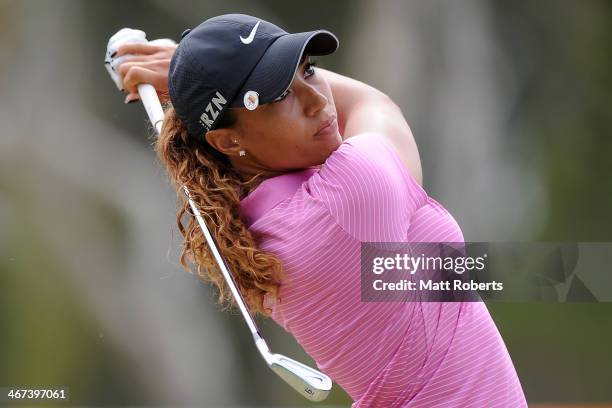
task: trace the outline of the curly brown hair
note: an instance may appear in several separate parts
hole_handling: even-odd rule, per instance
[[[235,308],[236,303],[194,217],[190,215],[184,224],[183,217],[190,214],[189,203],[183,192],[183,186],[187,187],[217,244],[217,248],[224,257],[239,290],[253,314],[269,316],[271,311],[263,307],[263,298],[268,293],[278,300],[278,292],[284,273],[281,262],[275,254],[260,250],[240,215],[240,201],[262,181],[260,173],[245,181],[233,168],[227,156],[210,146],[203,137],[199,140],[188,134],[187,130],[169,102],[166,106],[162,130],[155,143],[155,149],[177,192],[178,207],[176,217],[177,226],[184,239],[180,260],[181,265],[190,273],[194,273],[189,263],[197,265],[196,275],[204,281],[213,283],[218,292],[218,303],[225,309]],[[232,127],[236,121],[231,109],[224,116],[219,127]]]

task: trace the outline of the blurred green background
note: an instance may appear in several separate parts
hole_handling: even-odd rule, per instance
[[[387,93],[401,106],[413,130],[422,156],[425,188],[457,218],[467,241],[612,241],[612,117],[612,2],[607,0],[519,1],[450,0],[392,1],[164,1],[0,0],[0,241],[0,387],[21,386],[69,387],[70,405],[259,406],[303,406],[307,403],[264,366],[239,315],[218,313],[211,290],[178,267],[180,236],[174,225],[175,195],[152,151],[144,111],[140,104],[124,105],[102,64],[108,37],[124,26],[146,30],[149,38],[178,38],[183,30],[215,15],[236,11],[260,16],[294,32],[326,27],[340,36],[339,52],[319,60],[320,65],[369,83]],[[548,304],[490,303],[489,308],[508,347],[529,402],[611,401],[612,304]],[[263,332],[273,350],[313,364],[289,335],[271,321],[261,321]],[[337,385],[325,404],[349,407],[351,400]]]

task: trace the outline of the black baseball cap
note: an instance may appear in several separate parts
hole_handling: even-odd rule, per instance
[[[240,14],[227,14],[208,19],[193,29],[185,30],[171,61],[168,80],[170,98],[178,116],[184,122],[191,136],[201,137],[208,131],[214,128],[225,111],[232,107],[244,107],[255,110],[258,105],[272,102],[288,89],[304,53],[311,55],[325,55],[333,53],[339,46],[338,37],[326,30],[320,30],[296,33],[288,33],[276,25],[256,17]]]

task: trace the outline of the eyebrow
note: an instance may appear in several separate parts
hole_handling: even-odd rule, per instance
[[[305,53],[304,53],[301,58],[300,63],[299,61],[299,65],[301,65],[305,62],[304,61],[308,59],[309,55]]]

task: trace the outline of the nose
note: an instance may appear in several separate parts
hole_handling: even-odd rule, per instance
[[[304,113],[309,117],[316,116],[319,112],[325,108],[328,103],[328,98],[315,87],[309,84],[303,84],[302,88],[302,97],[304,109]]]

